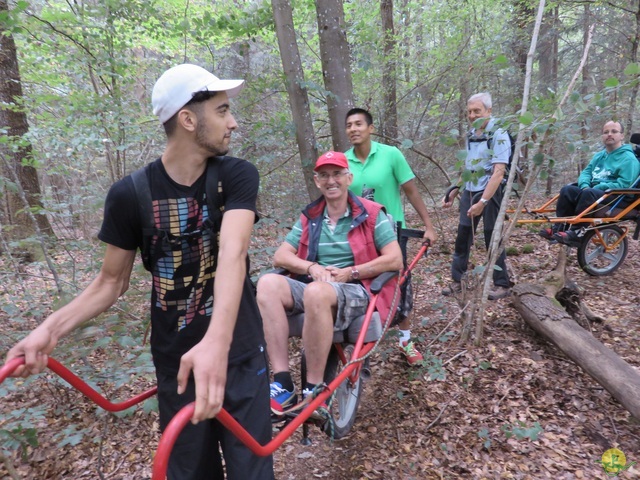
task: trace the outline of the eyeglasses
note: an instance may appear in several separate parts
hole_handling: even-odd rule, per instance
[[[331,173],[323,172],[315,174],[315,175],[319,180],[324,182],[330,180],[328,179],[333,178],[337,180],[341,179],[342,177],[350,174],[350,172],[348,171],[338,171]]]
[[[614,130],[616,129],[609,131],[603,131],[602,135],[608,135],[611,134],[609,133],[614,134],[622,133],[618,130]]]

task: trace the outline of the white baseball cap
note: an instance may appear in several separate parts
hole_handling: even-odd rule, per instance
[[[152,96],[153,113],[158,116],[161,123],[165,123],[192,99],[193,94],[202,91],[210,91],[214,92],[225,91],[230,98],[235,97],[243,87],[244,80],[222,80],[200,66],[189,64],[182,64],[171,68],[162,74],[153,87]]]

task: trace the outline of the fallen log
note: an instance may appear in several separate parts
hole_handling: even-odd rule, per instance
[[[549,295],[555,290],[547,285],[521,284],[513,287],[513,299],[515,307],[528,325],[541,335],[552,342],[569,358],[601,385],[629,411],[636,419],[640,419],[640,372],[595,338],[572,318],[555,298]]]

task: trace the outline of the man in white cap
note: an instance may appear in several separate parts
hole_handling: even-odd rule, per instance
[[[174,447],[169,461],[168,476],[169,480],[224,479],[226,474],[229,479],[274,479],[272,457],[257,457],[218,422],[212,419],[223,407],[246,428],[257,441],[264,444],[271,439],[270,409],[267,394],[269,387],[262,323],[248,276],[248,248],[253,225],[258,218],[256,206],[259,178],[256,168],[248,162],[227,156],[231,134],[237,127],[228,102],[243,86],[243,80],[221,80],[201,67],[185,64],[167,70],[155,84],[152,95],[153,110],[163,125],[168,139],[162,157],[145,167],[151,194],[154,227],[153,234],[145,231],[136,189],[130,175],[115,183],[108,193],[99,238],[108,245],[100,273],[78,297],[52,315],[8,352],[7,360],[24,355],[26,364],[14,373],[23,376],[42,371],[59,339],[84,322],[106,310],[127,290],[136,252],[146,241],[156,248],[149,268],[153,276],[151,303],[151,346],[158,383],[160,425],[163,430],[179,409],[196,400],[191,424],[184,429]],[[206,229],[209,210],[205,192],[207,166],[214,161],[217,166],[217,176],[223,201],[221,223],[216,230]],[[168,249],[159,248],[162,236],[172,240]],[[223,450],[224,468],[219,453],[219,444]]]

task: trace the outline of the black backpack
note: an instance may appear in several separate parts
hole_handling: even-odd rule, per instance
[[[185,235],[175,236],[164,230],[160,230],[155,227],[149,176],[148,172],[150,164],[133,172],[131,176],[133,182],[143,229],[143,238],[141,252],[142,261],[145,269],[152,272],[157,260],[171,251],[173,245],[179,245],[185,239],[194,239],[202,235],[203,231],[209,231],[211,235],[211,245],[212,255],[217,256],[218,244],[218,236],[220,229],[224,207],[222,200],[222,184],[218,179],[220,158],[212,157],[208,159],[205,182],[205,190],[209,215],[204,221],[201,229]],[[159,237],[155,245],[153,240],[154,236]]]

